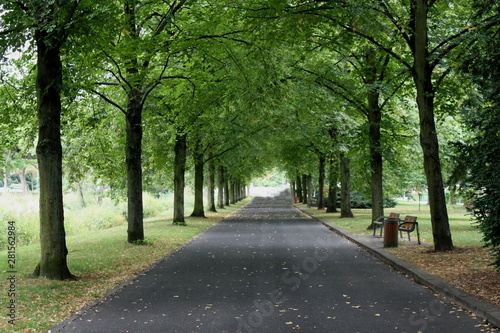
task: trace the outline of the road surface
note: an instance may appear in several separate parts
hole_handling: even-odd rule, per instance
[[[229,332],[358,332],[447,332],[462,333],[481,332],[482,321],[471,317],[460,309],[435,295],[428,289],[416,284],[355,245],[293,208],[290,197],[284,194],[274,197],[259,197],[224,221],[210,229],[138,277],[81,314],[73,317],[54,328],[51,332]]]

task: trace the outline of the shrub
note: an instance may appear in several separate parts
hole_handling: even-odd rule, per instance
[[[368,209],[372,207],[371,203],[371,199],[367,199],[363,194],[359,192],[354,191],[352,192],[351,193],[351,208],[362,209]],[[385,198],[384,201],[384,208],[391,208],[396,207],[397,203],[394,199],[390,198]],[[340,207],[340,194],[337,194],[337,207]]]
[[[144,218],[147,218],[156,216],[160,215],[169,209],[169,205],[163,196],[160,196],[160,198],[156,198],[152,196],[152,195],[148,193],[144,193],[143,196],[143,206]]]

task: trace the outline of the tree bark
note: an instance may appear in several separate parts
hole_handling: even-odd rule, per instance
[[[224,195],[225,191],[224,186],[224,168],[223,166],[219,166],[218,169],[218,208],[223,209],[224,209]]]
[[[207,164],[207,195],[208,207],[208,211],[213,212],[217,212],[215,202],[215,168],[210,154],[209,153]]]
[[[369,133],[370,166],[371,168],[371,192],[372,214],[372,222],[380,216],[384,215],[383,177],[383,163],[381,139],[381,127],[382,113],[379,105],[380,95],[378,87],[376,86],[378,69],[376,63],[374,50],[370,48],[367,51],[367,65],[368,71],[367,75],[368,93],[368,111]],[[370,223],[367,229],[372,229],[374,224]]]
[[[41,259],[34,273],[39,276],[57,280],[72,279],[73,277],[69,270],[67,263],[67,256],[68,252],[65,239],[62,175],[62,153],[60,120],[61,116],[61,98],[60,94],[63,81],[60,49],[56,36],[46,31],[36,29],[35,34],[35,40],[37,48],[37,74],[36,83],[38,118],[39,123],[38,140],[36,150],[39,169],[39,175],[40,197],[39,202]]]
[[[296,178],[296,195],[298,199],[299,202],[303,202],[303,194],[302,183],[301,179],[299,175],[297,175]]]
[[[327,208],[326,213],[333,213],[338,211],[337,208],[337,194],[338,186],[337,188],[338,174],[338,165],[334,162],[337,162],[332,158],[330,158],[329,173],[329,192],[327,204]]]
[[[235,184],[234,180],[230,179],[229,182],[229,196],[230,204],[234,204],[236,203],[235,194]]]
[[[142,94],[138,88],[134,88],[129,92],[126,119],[126,154],[128,206],[127,210],[128,226],[128,242],[132,243],[136,241],[144,240],[143,215],[143,202],[142,191],[143,187],[142,180],[142,138],[143,134],[142,129]],[[129,69],[129,75],[135,69]]]
[[[79,197],[80,197],[82,207],[85,208],[87,207],[83,191],[83,187],[82,185],[83,181],[79,181],[77,184]]]
[[[175,156],[174,159],[174,209],[173,224],[178,225],[185,225],[184,206],[184,198],[185,176],[186,153],[187,149],[187,134],[177,134],[174,149]]]
[[[302,183],[303,199],[303,203],[306,204],[308,203],[308,192],[307,175],[303,174],[302,177]]]
[[[319,170],[318,191],[318,210],[320,210],[324,209],[324,192],[325,172],[325,157],[322,153],[319,158]]]
[[[230,204],[230,182],[229,178],[227,174],[227,170],[225,168],[224,170],[224,202],[225,206],[229,206]]]
[[[19,175],[21,184],[22,191],[22,195],[25,196],[28,194],[28,191],[26,177],[26,168],[24,167],[19,171],[21,171]]]
[[[419,111],[420,127],[420,141],[424,157],[424,168],[427,180],[434,246],[435,251],[448,251],[454,248],[452,240],[446,204],[439,152],[437,133],[434,116],[434,100],[435,92],[432,82],[432,74],[433,70],[429,62],[427,17],[428,13],[428,0],[413,0],[413,4],[415,31],[413,39],[414,67],[413,76],[417,92],[417,103]]]
[[[350,190],[350,159],[343,156],[342,155],[340,159],[341,163],[341,212],[340,218],[350,218],[354,217],[351,209]]]
[[[203,153],[201,150],[200,143],[196,144],[194,155],[193,153],[194,159],[195,177],[194,188],[195,192],[194,197],[194,207],[193,211],[191,215],[193,217],[205,217],[203,199],[204,172],[204,159]]]

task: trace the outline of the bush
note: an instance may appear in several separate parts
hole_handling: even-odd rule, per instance
[[[65,221],[66,233],[69,235],[77,234],[83,232],[95,230],[101,230],[124,224],[125,220],[119,207],[114,205],[110,201],[105,204],[99,205],[96,204],[79,210],[72,211],[68,209],[65,213]]]
[[[371,199],[367,199],[362,193],[354,191],[355,192],[351,192],[351,208],[362,209],[369,209],[372,207],[371,203]],[[384,208],[391,208],[396,207],[397,203],[394,199],[390,198],[385,198],[384,201]],[[337,194],[337,207],[340,207],[340,194]]]
[[[148,218],[153,217],[160,215],[170,208],[171,205],[165,199],[163,195],[158,198],[153,197],[150,193],[143,193],[143,204],[144,218]]]
[[[28,245],[38,241],[39,239],[39,224],[38,203],[30,196],[24,197],[17,194],[2,194],[2,206],[0,210],[0,220],[2,223],[4,231],[0,233],[0,249],[6,249],[8,238],[7,232],[5,232],[7,222],[11,221],[15,222],[16,232],[16,245],[19,246]]]
[[[397,203],[397,201],[392,198],[385,198],[384,201],[384,208],[392,208],[396,207]]]
[[[469,181],[475,193],[472,199],[472,208],[486,245],[492,248],[492,264],[500,271],[500,166],[498,159],[500,148],[498,142],[500,138],[500,97],[498,87],[500,79],[500,42],[497,35],[498,29],[487,30],[474,50],[469,54],[464,63],[464,69],[471,74],[472,78],[478,85],[482,95],[475,96],[477,100],[472,98],[464,109],[466,123],[472,134],[465,146],[459,161],[463,163],[463,170],[469,170]]]

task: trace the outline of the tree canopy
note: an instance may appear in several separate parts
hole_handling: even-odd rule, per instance
[[[370,196],[373,218],[384,214],[383,198],[410,190],[428,189],[435,250],[445,251],[453,248],[446,207],[445,189],[471,183],[476,192],[478,215],[487,244],[498,246],[494,225],[495,215],[483,201],[495,197],[495,188],[486,183],[493,162],[475,152],[493,151],[494,135],[488,135],[492,142],[477,139],[497,130],[495,116],[496,108],[495,73],[485,69],[497,66],[498,6],[481,1],[384,0],[370,3],[346,1],[229,1],[179,0],[161,1],[115,0],[100,4],[85,0],[55,1],[45,2],[1,1],[0,39],[1,55],[0,163],[3,175],[32,166],[39,171],[41,219],[42,258],[37,273],[50,278],[68,278],[62,196],[63,169],[75,184],[87,178],[114,197],[127,197],[128,242],[144,241],[142,192],[147,191],[175,191],[174,223],[184,224],[184,188],[187,181],[195,190],[194,216],[204,216],[203,191],[208,190],[210,210],[215,210],[215,187],[219,193],[219,207],[223,207],[223,193],[229,202],[235,200],[252,179],[276,168],[284,172],[303,200],[318,190],[321,199],[327,182],[332,193],[339,183]],[[459,176],[460,165],[450,143],[461,141],[475,167]],[[466,117],[456,111],[465,104]],[[470,74],[466,82],[461,75],[467,70]]]

